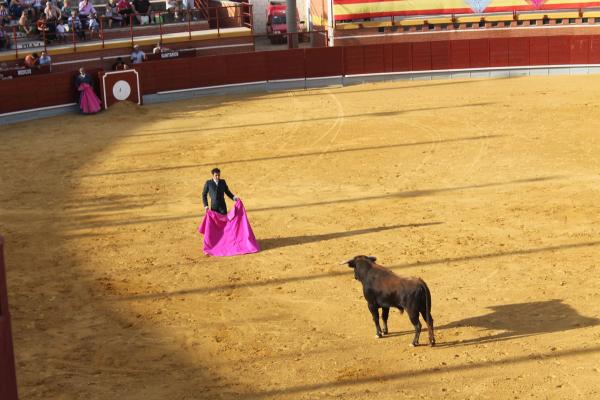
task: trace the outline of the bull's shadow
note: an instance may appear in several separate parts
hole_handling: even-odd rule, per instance
[[[484,315],[460,320],[436,328],[440,329],[454,329],[464,327],[474,327],[481,328],[479,337],[465,340],[460,340],[458,335],[455,341],[439,343],[440,347],[446,346],[467,345],[503,341],[544,334],[571,330],[598,325],[600,321],[599,319],[582,316],[569,305],[557,299],[553,300],[492,306],[487,308],[493,311]]]

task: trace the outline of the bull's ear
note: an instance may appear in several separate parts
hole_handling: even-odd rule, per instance
[[[373,262],[376,262],[377,258],[373,256],[367,256],[366,258]]]

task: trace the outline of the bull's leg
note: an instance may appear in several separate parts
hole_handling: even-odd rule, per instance
[[[383,334],[386,335],[388,334],[388,327],[387,323],[389,314],[389,307],[383,307],[382,310],[383,329]]]
[[[368,306],[373,318],[374,323],[376,328],[376,334],[379,339],[383,336],[379,321],[379,307],[373,304],[369,303]]]
[[[408,313],[409,313],[409,318],[415,329],[415,335],[412,344],[414,346],[418,346],[419,338],[422,326],[419,320],[419,312],[410,310]]]
[[[421,311],[421,315],[426,322],[428,331],[429,342],[431,346],[435,346],[434,329],[434,324],[433,319],[430,313],[424,307]]]
[[[434,327],[433,319],[430,314],[428,320],[426,320],[427,324],[429,340],[429,342],[431,346],[435,346]]]

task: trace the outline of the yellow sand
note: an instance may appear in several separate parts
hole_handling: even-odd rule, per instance
[[[600,397],[600,207],[600,96],[598,76],[392,83],[233,97],[217,97],[141,107],[126,104],[96,116],[73,115],[1,127],[0,231],[6,238],[6,254],[20,393],[23,399],[376,399],[425,398],[474,399],[588,399]],[[390,313],[390,337],[378,340],[358,282],[339,262],[358,254],[373,255],[400,274],[421,276],[431,286],[438,347],[410,347],[412,328],[406,315]],[[219,166],[232,191],[243,199],[264,252],[231,258],[204,257],[197,227],[202,218],[200,192],[213,166]]]

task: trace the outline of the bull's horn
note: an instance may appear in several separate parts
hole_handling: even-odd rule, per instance
[[[339,265],[349,264],[353,259],[350,259],[346,261],[340,263]]]

